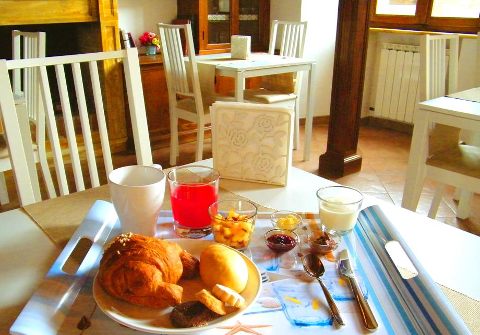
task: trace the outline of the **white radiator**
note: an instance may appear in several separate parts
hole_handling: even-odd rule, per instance
[[[374,117],[400,121],[408,123],[412,123],[413,115],[416,104],[419,99],[418,94],[419,72],[420,63],[418,46],[384,43],[381,48],[377,86],[374,110]]]

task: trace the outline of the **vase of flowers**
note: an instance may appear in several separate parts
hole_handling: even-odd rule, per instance
[[[155,33],[151,32],[144,32],[139,38],[140,44],[146,47],[146,55],[154,55],[156,54],[159,47],[159,39],[157,35]]]

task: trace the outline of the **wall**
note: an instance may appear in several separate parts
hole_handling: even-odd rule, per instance
[[[150,31],[157,32],[157,28],[156,24],[160,22],[169,23],[176,18],[177,12],[177,0],[119,0],[118,3],[119,28],[131,33],[134,40],[138,47],[140,45],[138,39],[141,34],[146,31]]]
[[[374,107],[377,83],[379,60],[379,54],[382,43],[390,43],[420,45],[418,34],[410,34],[394,33],[371,31],[369,37],[367,60],[362,108],[362,117],[374,114],[368,110],[370,107]],[[459,91],[478,86],[475,69],[477,68],[476,62],[477,44],[476,35],[469,36],[463,35],[460,38],[460,47],[458,89]]]
[[[338,0],[321,1],[315,0],[292,0],[287,2],[283,0],[271,0],[271,11],[270,18],[279,20],[304,21],[308,21],[307,33],[304,52],[304,57],[316,60],[315,69],[312,78],[312,87],[314,115],[319,116],[329,115],[330,111],[331,87],[333,75],[333,68],[335,45],[338,8]],[[305,116],[305,107],[306,101],[301,100],[301,115]],[[303,77],[302,91],[305,90],[307,77]]]

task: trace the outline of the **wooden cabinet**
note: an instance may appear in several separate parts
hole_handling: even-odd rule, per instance
[[[230,41],[231,35],[249,35],[252,39],[252,51],[265,51],[268,49],[270,18],[270,0],[177,0],[178,19],[186,19],[191,20],[196,52],[200,54],[204,54],[226,52],[230,52]]]
[[[164,142],[168,142],[170,130],[169,129],[169,113],[168,94],[166,80],[161,55],[156,55],[150,56],[140,55],[139,59],[141,68],[141,74],[144,97],[147,117],[147,121],[149,129],[150,139],[152,143]]]

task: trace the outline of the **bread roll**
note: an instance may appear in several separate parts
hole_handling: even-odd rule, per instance
[[[248,269],[246,264],[242,257],[237,252],[232,249],[220,244],[212,244],[203,250],[200,256],[200,275],[202,280],[210,289],[217,284],[220,284],[230,288],[239,293],[245,289],[248,279]]]

